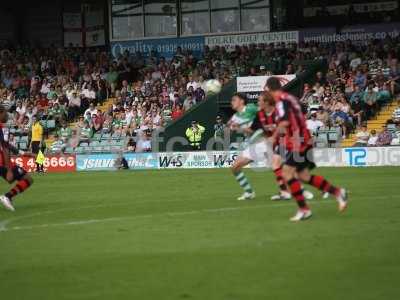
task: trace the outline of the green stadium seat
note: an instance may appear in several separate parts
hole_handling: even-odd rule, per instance
[[[96,153],[100,153],[103,152],[103,147],[99,146],[95,146],[97,147],[92,147],[92,152]]]
[[[392,133],[396,132],[397,128],[396,130],[396,125],[394,124],[388,124],[387,127],[388,131],[390,131]]]
[[[81,147],[77,147],[76,149],[75,147],[75,152],[79,154],[83,154],[84,153],[84,149]]]
[[[318,148],[328,147],[328,136],[327,132],[323,131],[319,131],[317,134],[317,137],[315,139],[315,143]]]
[[[332,130],[328,132],[328,142],[331,143],[337,143],[339,140],[339,135],[337,131],[336,130]]]
[[[112,135],[112,139],[114,140],[118,140],[121,139],[121,134],[120,133],[116,133]]]
[[[27,137],[29,136],[21,136],[20,139],[21,143],[22,141],[28,143],[29,138]]]
[[[92,138],[93,141],[100,141],[102,137],[103,136],[99,133],[95,133]]]
[[[103,146],[102,149],[103,152],[111,152],[111,146]]]
[[[55,129],[56,127],[56,121],[54,120],[47,120],[46,128],[49,129]]]
[[[125,146],[126,142],[127,141],[121,140],[119,141],[118,141],[117,145],[121,147]]]
[[[121,147],[117,145],[111,147],[111,152],[113,152],[113,153],[122,151],[122,147]]]
[[[339,135],[337,131],[335,130],[321,130],[317,132],[317,136],[315,140],[316,146],[317,147],[328,147],[338,142],[339,140]]]
[[[101,140],[106,140],[111,138],[111,134],[103,134],[101,138]]]
[[[21,150],[27,150],[28,148],[28,143],[26,142],[20,142],[18,148]]]
[[[68,153],[73,153],[74,152],[74,148],[72,147],[66,147],[65,152]]]
[[[53,120],[41,120],[40,122],[42,126],[44,129],[45,130],[54,129],[55,127],[55,121]],[[52,121],[54,121],[54,127],[52,127],[53,123],[52,125]]]

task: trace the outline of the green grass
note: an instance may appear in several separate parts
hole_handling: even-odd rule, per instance
[[[398,299],[400,270],[400,203],[398,191],[400,168],[351,168],[345,169],[321,169],[322,173],[338,184],[346,185],[351,191],[351,206],[344,215],[338,215],[334,201],[317,199],[311,203],[314,213],[313,220],[294,225],[287,220],[296,211],[294,202],[273,203],[266,198],[276,191],[271,173],[247,172],[258,194],[256,201],[242,203],[235,200],[241,191],[227,170],[217,170],[58,174],[37,177],[33,188],[17,199],[17,212],[12,214],[0,209],[0,225],[7,230],[0,232],[0,298],[9,300],[116,299],[154,300],[159,299],[244,300],[262,299],[287,300],[318,299],[359,300]],[[2,191],[9,188],[2,184]]]

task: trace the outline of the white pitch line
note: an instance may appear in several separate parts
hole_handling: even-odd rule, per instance
[[[43,211],[28,215],[21,216],[8,219],[4,220],[5,221],[0,221],[0,232],[7,231],[7,226],[11,223],[15,221],[45,215],[58,213],[63,212],[88,209],[102,208],[122,206],[141,204],[149,204],[163,202],[182,202],[185,200],[175,200],[170,200],[148,201],[140,201],[120,203],[116,203],[102,204],[87,206],[67,208],[54,210]]]
[[[127,220],[144,219],[148,218],[163,217],[174,217],[191,215],[205,213],[215,213],[241,210],[263,208],[285,207],[293,204],[290,201],[290,203],[271,205],[270,204],[249,206],[228,207],[197,210],[178,212],[168,212],[157,214],[138,215],[136,216],[119,217],[99,219],[80,220],[61,223],[42,224],[36,225],[26,226],[22,226],[6,227],[10,223],[4,224],[0,223],[0,232],[10,231],[25,230],[29,230],[36,229],[53,227],[72,226],[87,225],[91,224],[111,222],[117,222]],[[329,201],[316,202],[313,204],[320,203],[332,203]],[[22,217],[18,219],[24,219]]]
[[[2,232],[16,230],[30,230],[40,228],[68,226],[75,226],[84,225],[107,222],[116,222],[125,220],[129,220],[145,218],[150,218],[168,216],[174,217],[179,216],[183,216],[204,213],[213,213],[233,211],[260,208],[268,208],[292,206],[294,202],[290,201],[285,203],[272,205],[270,204],[247,206],[226,207],[197,210],[178,212],[168,212],[157,214],[140,215],[124,217],[119,217],[100,219],[80,220],[61,223],[44,224],[27,226],[20,226],[8,227],[9,224],[15,221],[42,215],[47,214],[52,214],[66,211],[86,209],[102,207],[113,207],[117,205],[123,206],[124,205],[133,205],[131,204],[158,202],[156,201],[142,201],[144,202],[123,203],[117,204],[88,206],[84,207],[79,207],[64,209],[49,211],[39,212],[35,214],[13,218],[0,222],[0,233]],[[328,203],[333,203],[332,201],[322,200],[318,201],[312,201],[312,205]],[[373,199],[381,199],[398,198],[395,196],[378,196]],[[170,202],[178,202],[181,200],[164,200]],[[372,198],[372,196],[366,196],[363,198]]]

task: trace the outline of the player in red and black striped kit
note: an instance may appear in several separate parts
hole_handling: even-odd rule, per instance
[[[270,151],[266,154],[271,157],[271,166],[275,176],[277,184],[280,190],[279,194],[271,197],[271,200],[275,201],[280,200],[291,200],[291,195],[287,185],[283,177],[282,168],[282,161],[281,156],[273,151],[274,146],[273,135],[277,127],[276,123],[278,118],[277,112],[275,108],[275,103],[273,98],[271,94],[266,91],[259,96],[258,101],[259,110],[251,126],[250,130],[254,132],[258,130],[263,130],[269,144]],[[304,191],[304,196],[308,199],[312,199],[314,196],[310,191]]]
[[[327,192],[336,198],[341,212],[347,208],[347,194],[345,189],[336,187],[327,181],[324,177],[317,175],[311,175],[310,171],[316,167],[313,157],[313,139],[306,125],[306,119],[303,113],[298,99],[291,95],[283,91],[279,79],[275,77],[272,77],[267,80],[266,88],[274,98],[278,115],[277,124],[277,129],[274,135],[274,139],[278,141],[280,155],[283,157],[283,176],[289,188],[292,195],[296,200],[299,207],[297,214],[290,221],[299,221],[307,219],[311,217],[312,213],[305,200],[302,184],[301,182],[309,184],[323,192]]]
[[[281,160],[279,156],[273,152],[273,143],[271,140],[273,134],[276,128],[276,122],[277,116],[274,103],[272,102],[273,100],[272,96],[268,93],[264,93],[259,96],[258,101],[259,110],[254,120],[250,129],[254,132],[258,130],[262,130],[268,141],[270,150],[268,154],[271,158],[271,163],[274,174],[278,185],[280,189],[279,195],[273,196],[270,198],[273,200],[281,200],[285,199],[287,200],[291,198],[288,188],[284,180],[282,175]]]
[[[10,159],[10,154],[18,155],[16,154],[25,155],[25,152],[19,151],[13,146],[8,143],[4,138],[3,126],[2,124],[6,123],[8,119],[8,113],[4,107],[0,106],[0,176],[4,178],[7,182],[11,184],[16,181],[17,181],[16,185],[7,193],[4,195],[0,196],[0,203],[7,209],[11,211],[15,210],[12,203],[14,197],[19,194],[23,192],[31,186],[33,182],[32,178],[25,170],[20,167],[13,164]]]

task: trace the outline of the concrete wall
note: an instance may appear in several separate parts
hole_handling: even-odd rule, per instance
[[[25,18],[23,26],[23,38],[32,45],[48,46],[52,44],[59,46],[63,45],[63,35],[62,12],[62,1],[58,0],[52,1],[37,1],[34,6],[27,8],[25,12]]]
[[[2,7],[1,9],[0,7],[0,41],[15,41],[16,37],[16,24],[15,19],[8,9]]]

